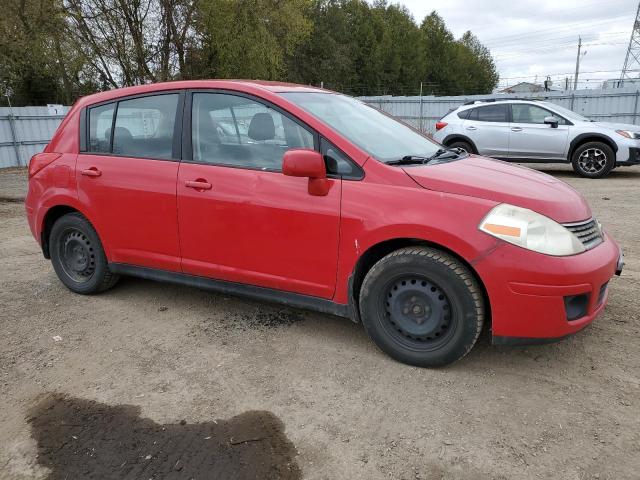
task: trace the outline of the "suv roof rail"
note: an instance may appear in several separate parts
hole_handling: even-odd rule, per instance
[[[514,97],[510,97],[508,98],[499,98],[481,99],[468,101],[462,104],[465,105],[471,105],[477,103],[486,103],[502,101],[510,101],[514,100],[531,101],[543,101],[543,98],[534,98]]]

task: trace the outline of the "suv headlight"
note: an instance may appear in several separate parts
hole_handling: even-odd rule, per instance
[[[565,256],[574,255],[586,251],[585,247],[576,236],[562,225],[549,218],[531,210],[507,204],[500,204],[492,209],[479,225],[480,230],[497,238],[532,251],[555,256]]]
[[[632,139],[640,139],[640,133],[635,132],[626,130],[615,130],[617,131],[615,132],[624,137]]]

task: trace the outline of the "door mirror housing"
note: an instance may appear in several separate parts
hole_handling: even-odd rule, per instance
[[[548,116],[544,118],[544,123],[550,125],[552,129],[553,128],[557,128],[559,123],[559,121],[556,117],[552,116]]]
[[[308,189],[310,195],[323,196],[327,195],[331,186],[331,183],[326,174],[326,168],[323,156],[318,152],[314,150],[304,149],[290,149],[284,153],[282,165],[282,173],[288,176],[309,178]]]

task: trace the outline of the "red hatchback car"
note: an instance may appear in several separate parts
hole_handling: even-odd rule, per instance
[[[622,253],[613,239],[601,227],[582,196],[563,182],[536,171],[442,147],[406,125],[348,96],[294,84],[242,81],[185,81],[126,88],[87,96],[76,103],[43,153],[33,156],[29,168],[29,189],[26,206],[30,228],[62,282],[72,291],[85,294],[100,292],[114,286],[120,274],[175,282],[317,310],[361,321],[373,341],[391,357],[414,366],[445,365],[464,356],[474,345],[484,324],[490,321],[494,343],[517,344],[555,340],[578,331],[591,322],[605,307],[609,279],[623,268]]]

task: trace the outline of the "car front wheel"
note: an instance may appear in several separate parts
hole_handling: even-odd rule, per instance
[[[90,294],[104,291],[112,287],[118,281],[118,276],[109,271],[106,256],[99,238],[95,230],[89,221],[79,213],[69,213],[59,218],[52,227],[49,240],[51,259],[55,272],[64,285],[74,292],[82,294]]]
[[[421,367],[432,367],[445,365],[460,359],[471,350],[481,331],[484,319],[484,304],[482,292],[475,278],[464,264],[449,254],[433,248],[423,247],[406,247],[390,253],[375,264],[367,274],[362,285],[359,302],[362,320],[366,331],[379,348],[400,362]]]
[[[615,153],[611,147],[604,143],[600,142],[588,142],[578,147],[574,152],[572,156],[572,165],[575,172],[581,176],[589,178],[601,178],[609,174],[609,173],[615,165]]]

